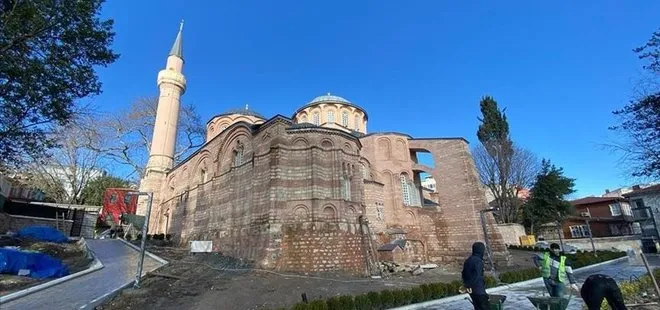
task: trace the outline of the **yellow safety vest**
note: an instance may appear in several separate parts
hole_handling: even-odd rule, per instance
[[[549,278],[551,275],[551,263],[552,259],[550,257],[550,253],[545,251],[542,264],[542,278]],[[566,283],[566,277],[565,266],[566,256],[560,256],[560,264],[558,270],[558,281],[562,283]]]

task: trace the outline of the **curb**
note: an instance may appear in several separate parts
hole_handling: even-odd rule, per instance
[[[91,256],[93,259],[92,263],[89,268],[67,276],[56,279],[31,287],[22,290],[0,297],[0,304],[1,304],[20,298],[35,292],[48,288],[84,275],[91,273],[100,269],[104,268],[102,263],[94,254],[92,250],[88,247],[86,242],[84,238],[80,238],[78,242],[85,249],[86,255]]]
[[[120,286],[101,296],[91,301],[85,305],[80,307],[79,309],[93,309],[119,294],[121,291],[134,285],[133,281],[132,281]],[[162,258],[145,250],[145,254],[151,258],[163,264],[160,268],[168,264],[169,262]],[[119,240],[126,245],[135,250],[139,253],[141,249],[136,246],[121,238],[117,238],[116,240]],[[142,278],[147,274],[143,272]]]
[[[145,250],[145,254],[155,260],[163,264],[163,265],[167,265],[168,263],[168,261]],[[119,238],[116,238],[121,241],[125,244],[137,251],[140,252],[141,250],[140,248],[123,239]]]
[[[455,301],[470,298],[468,294],[462,294],[444,298],[438,299],[425,302],[421,303],[412,304],[400,307],[388,309],[391,310],[414,310],[420,307],[436,306]],[[535,283],[536,282],[542,282],[542,277],[537,278],[505,285],[492,288],[485,291],[488,293],[494,293]],[[627,260],[627,256],[619,258],[575,269],[574,272],[582,271],[591,269],[597,267],[622,261]]]

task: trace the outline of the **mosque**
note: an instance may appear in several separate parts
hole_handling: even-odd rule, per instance
[[[173,162],[180,100],[186,89],[181,27],[167,59],[166,67],[158,73],[157,81],[160,93],[149,158],[140,189],[154,194],[149,224],[149,233],[168,233],[182,246],[193,240],[212,240],[214,251],[252,261],[257,267],[283,271],[320,272],[340,270],[364,274],[375,274],[376,262],[386,260],[407,263],[435,263],[445,266],[455,266],[469,255],[472,243],[487,234],[495,261],[507,261],[507,251],[491,215],[480,213],[487,205],[466,140],[462,138],[417,138],[398,132],[367,132],[368,114],[365,108],[343,97],[327,93],[300,105],[292,114],[278,115],[268,118],[248,108],[227,111],[211,118],[206,125],[206,142],[189,157],[179,162]],[[427,166],[418,160],[420,153],[432,154],[434,167]],[[422,186],[425,176],[435,181],[434,191]],[[138,214],[146,214],[146,203],[140,202]],[[485,231],[481,224],[482,215],[487,225]]]

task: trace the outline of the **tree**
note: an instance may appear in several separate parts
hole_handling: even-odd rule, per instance
[[[0,0],[0,165],[15,166],[28,156],[41,158],[56,142],[52,133],[53,126],[66,126],[79,110],[76,100],[101,93],[101,84],[94,70],[95,66],[106,66],[114,62],[118,57],[110,48],[114,37],[112,20],[100,20],[99,15],[103,0],[78,1],[74,0],[51,1],[43,0]]]
[[[524,206],[525,219],[533,234],[535,225],[550,222],[557,222],[561,223],[566,216],[570,214],[572,209],[571,205],[566,199],[567,196],[575,192],[574,187],[574,180],[563,175],[563,168],[558,168],[549,161],[544,159],[542,162],[541,172],[536,176],[536,181],[530,192],[530,196]]]
[[[82,192],[81,196],[81,200],[82,204],[99,206],[103,204],[103,196],[107,188],[129,188],[130,186],[129,182],[123,179],[113,176],[102,176],[94,179],[89,182],[85,187]]]
[[[511,163],[514,153],[513,144],[509,136],[509,126],[504,111],[499,110],[497,103],[491,96],[484,96],[480,102],[480,107],[482,115],[479,119],[481,123],[477,132],[477,136],[483,147],[481,150],[477,149],[476,156],[476,160],[482,181],[490,190],[495,198],[497,219],[501,222],[508,223],[515,222],[517,213],[512,212],[512,208],[511,199],[513,196],[510,190]]]
[[[100,145],[89,144],[91,148],[95,149],[117,163],[130,167],[132,171],[130,175],[140,180],[148,159],[158,103],[158,97],[148,97],[139,99],[133,102],[130,108],[126,111],[110,115],[100,122],[99,128],[104,128],[97,133],[101,136],[95,140],[100,141],[107,141]],[[174,160],[177,162],[189,155],[192,151],[204,143],[206,127],[202,124],[200,117],[192,105],[183,105],[180,111]]]
[[[502,191],[499,181],[499,175],[498,162],[488,153],[483,145],[478,145],[473,148],[472,152],[477,170],[479,174],[481,182],[493,193],[499,191],[500,195],[492,203],[498,210],[494,211],[495,217],[501,222],[519,222],[522,220],[520,207],[522,206],[521,191],[532,187],[540,170],[541,163],[537,156],[531,151],[516,145],[513,148],[513,153],[510,160],[510,169],[506,182],[507,188]],[[500,202],[500,199],[507,201]]]
[[[34,158],[23,172],[27,177],[28,184],[42,190],[49,197],[60,203],[82,204],[82,192],[89,182],[105,173],[101,168],[102,156],[98,151],[87,148],[87,144],[93,136],[92,125],[91,121],[84,121],[80,120],[63,127],[59,127],[54,130],[52,139],[60,146],[49,150],[47,158]],[[96,144],[102,144],[99,140]]]
[[[631,166],[631,174],[635,177],[641,177],[660,178],[660,80],[660,30],[654,33],[651,38],[644,46],[634,49],[640,59],[648,60],[649,64],[643,66],[650,74],[642,82],[637,92],[637,97],[629,102],[627,106],[613,112],[619,121],[618,125],[609,128],[624,135],[624,142],[609,146],[613,149],[622,153],[624,162],[628,162]]]

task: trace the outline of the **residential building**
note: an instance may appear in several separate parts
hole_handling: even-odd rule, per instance
[[[635,230],[634,226],[632,209],[627,200],[622,197],[587,197],[571,201],[571,203],[575,209],[575,212],[565,220],[562,226],[563,234],[566,239],[583,238],[589,237],[590,232],[595,237],[608,237],[628,235],[632,235],[640,232]]]
[[[629,199],[634,215],[635,227],[641,232],[643,247],[648,250],[653,252],[657,251],[657,244],[660,237],[660,230],[658,226],[660,222],[660,184],[643,188],[638,186],[634,186],[631,192],[624,194],[625,198]]]

